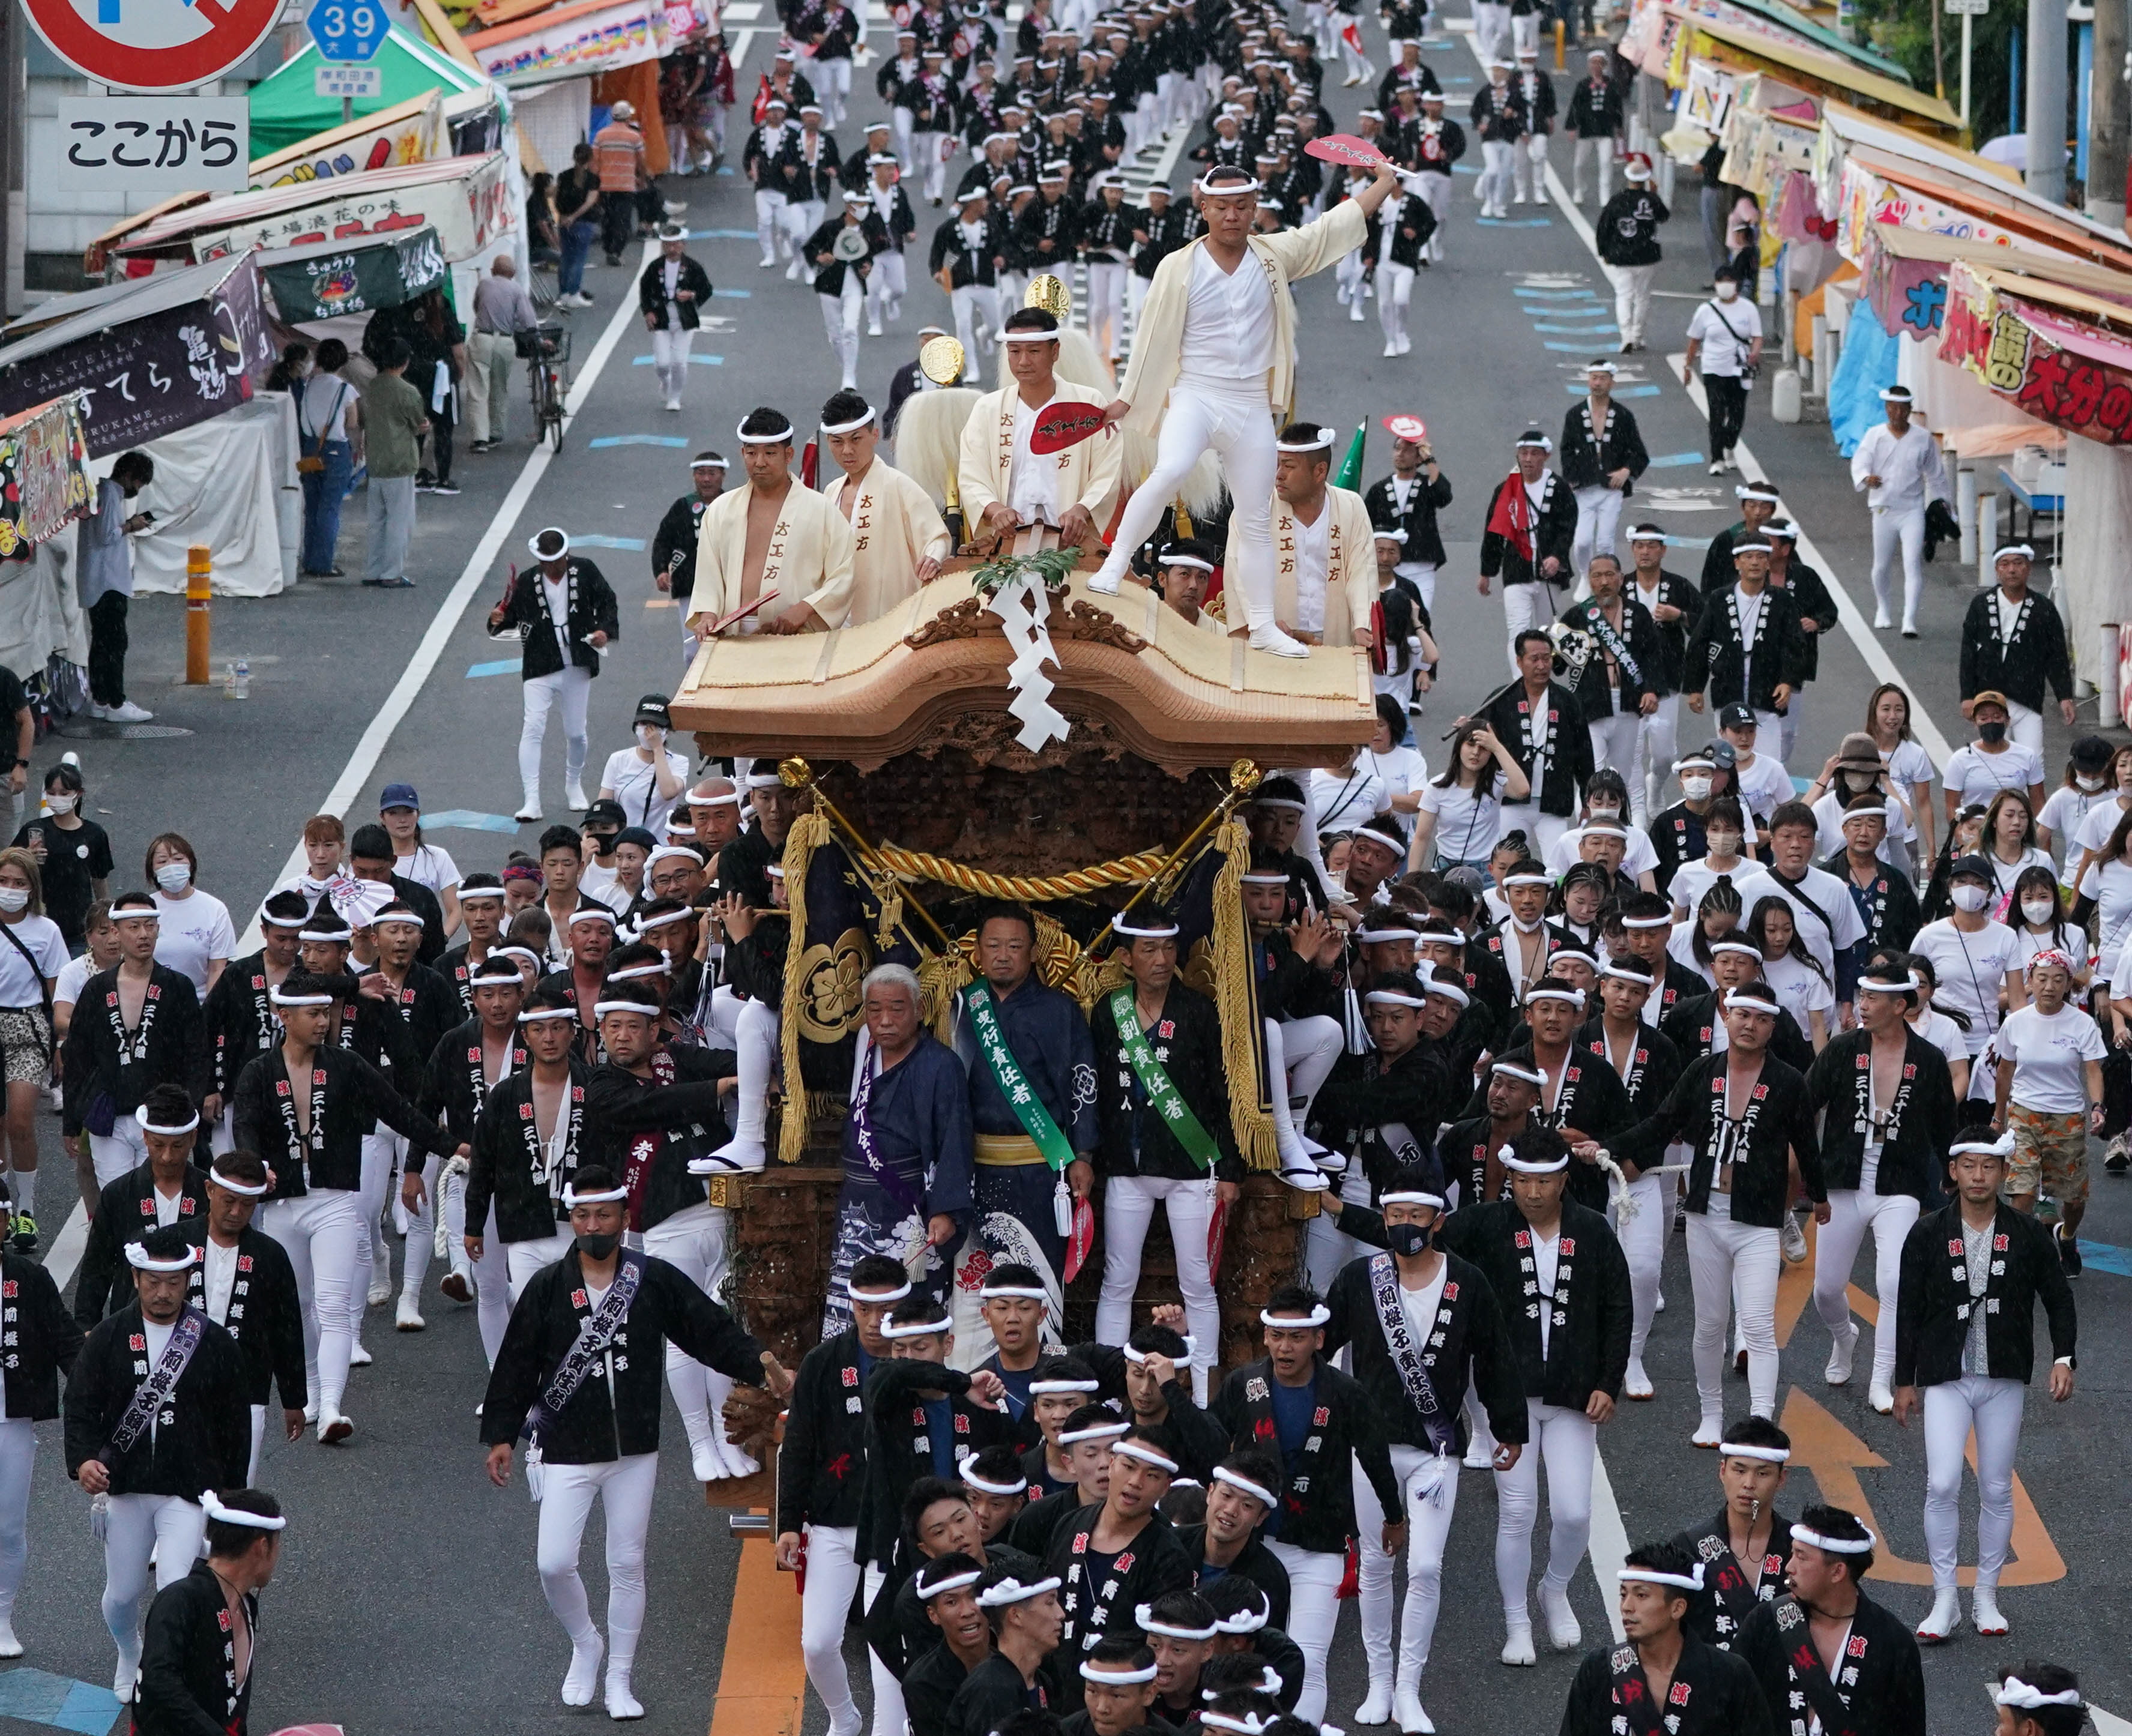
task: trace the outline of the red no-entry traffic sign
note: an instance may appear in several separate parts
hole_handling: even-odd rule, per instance
[[[281,9],[281,0],[22,0],[25,12],[45,42],[66,65],[89,79],[130,91],[188,90],[216,79],[251,56],[274,27]]]

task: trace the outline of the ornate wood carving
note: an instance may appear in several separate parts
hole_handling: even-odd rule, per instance
[[[1084,601],[1074,601],[1062,612],[1054,612],[1049,628],[1054,639],[1103,644],[1132,655],[1145,649],[1149,640],[1121,626],[1109,612]]]
[[[975,639],[987,631],[997,631],[996,616],[988,628],[983,618],[987,612],[981,599],[972,597],[945,608],[904,639],[904,643],[915,650],[955,640]]]

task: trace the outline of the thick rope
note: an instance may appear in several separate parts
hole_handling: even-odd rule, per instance
[[[878,845],[867,855],[868,867],[945,884],[981,896],[1030,902],[1048,902],[1085,895],[1107,886],[1138,884],[1152,877],[1168,859],[1163,852],[1144,852],[1054,876],[1020,876],[994,874],[940,857],[891,845]]]

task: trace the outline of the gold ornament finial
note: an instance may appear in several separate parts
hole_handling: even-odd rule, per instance
[[[1025,291],[1024,307],[1041,309],[1050,313],[1064,324],[1070,319],[1072,309],[1071,292],[1065,282],[1056,274],[1044,273],[1032,279]]]
[[[1231,789],[1241,798],[1251,796],[1263,781],[1263,773],[1254,762],[1247,759],[1241,759],[1232,763],[1230,771]]]
[[[793,756],[779,762],[778,772],[780,781],[786,788],[796,789],[806,788],[814,780],[811,769],[803,757]]]
[[[963,374],[966,359],[963,348],[958,340],[951,337],[941,336],[931,339],[921,348],[919,358],[921,371],[934,385],[944,386],[953,384]]]

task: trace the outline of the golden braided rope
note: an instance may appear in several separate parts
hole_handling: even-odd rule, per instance
[[[883,843],[867,852],[867,866],[948,885],[982,896],[1040,903],[1085,894],[1107,886],[1140,883],[1162,869],[1168,857],[1161,851],[1144,852],[1051,876],[1020,876],[994,874],[938,856]]]

